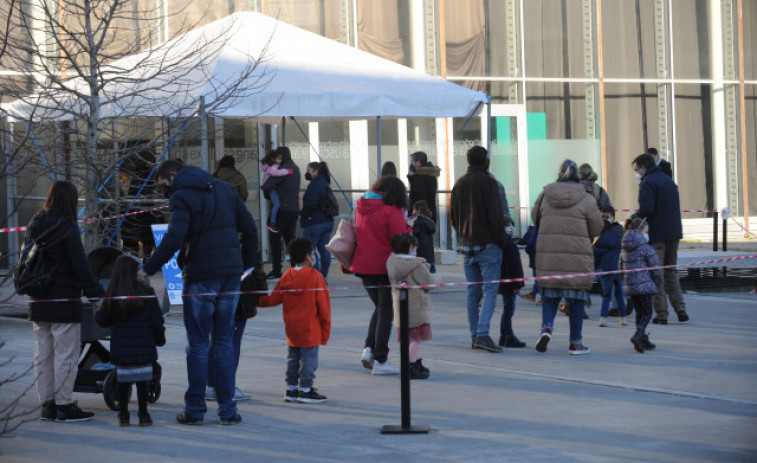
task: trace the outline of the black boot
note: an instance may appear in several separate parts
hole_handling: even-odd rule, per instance
[[[635,350],[639,353],[643,353],[644,351],[644,347],[642,341],[643,332],[641,332],[637,331],[634,335],[630,340],[630,341],[633,345]]]
[[[656,348],[656,345],[652,343],[649,339],[649,335],[645,332],[641,337],[641,341],[642,345],[645,350],[652,350]]]
[[[410,363],[409,367],[410,369],[410,379],[427,379],[430,374],[429,370],[424,367],[423,366],[419,358],[416,362]]]

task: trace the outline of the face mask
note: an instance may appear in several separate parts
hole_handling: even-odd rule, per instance
[[[642,177],[642,176],[639,172],[635,173],[635,177],[637,181],[641,181]]]
[[[611,224],[615,221],[611,218],[607,218],[605,219],[607,223]]]
[[[305,180],[310,181],[312,180],[312,176],[310,172],[306,172],[304,175]]]
[[[642,235],[647,243],[648,241],[649,243],[649,234],[647,233],[642,233]]]
[[[408,255],[415,257],[417,257],[417,252],[418,251],[414,250]]]
[[[507,235],[511,236],[515,233],[516,229],[516,227],[511,225],[512,226],[507,226],[505,229],[505,231]]]

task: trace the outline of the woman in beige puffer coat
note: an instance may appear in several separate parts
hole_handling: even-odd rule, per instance
[[[538,230],[536,249],[536,272],[538,277],[594,272],[594,259],[592,241],[603,230],[603,222],[594,197],[590,195],[580,181],[577,164],[571,160],[566,160],[561,164],[557,182],[546,186],[538,198],[532,211],[532,219]],[[564,298],[570,306],[570,341],[569,354],[576,355],[589,353],[589,348],[582,345],[582,330],[584,307],[589,300],[589,291],[594,279],[593,275],[567,279],[539,280],[543,293],[541,335],[536,345],[536,351],[545,352],[551,337],[559,300]]]

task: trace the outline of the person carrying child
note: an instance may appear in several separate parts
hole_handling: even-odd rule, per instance
[[[503,250],[503,256],[500,274],[500,279],[520,279],[520,281],[506,283],[502,282],[499,283],[498,291],[502,296],[504,306],[500,324],[500,335],[498,345],[507,348],[522,348],[526,346],[526,343],[519,340],[514,334],[512,327],[512,319],[515,309],[516,298],[521,288],[525,286],[522,280],[524,276],[519,249],[512,239],[516,229],[513,219],[509,216],[505,216],[504,220],[505,226],[505,246]]]
[[[147,410],[147,402],[149,381],[153,379],[153,365],[158,359],[157,346],[162,346],[166,344],[164,322],[161,309],[152,287],[138,280],[137,273],[140,268],[140,263],[134,256],[122,255],[116,259],[102,309],[96,313],[96,322],[103,327],[112,327],[110,343],[110,362],[116,365],[117,384],[116,389],[116,398],[119,406],[118,419],[119,426],[128,426],[130,422],[128,406],[132,384],[136,384],[138,403],[139,426],[152,426],[152,420]],[[137,296],[129,299],[113,299],[120,296]]]
[[[267,307],[283,304],[283,316],[288,347],[285,401],[316,404],[325,402],[327,397],[317,392],[313,385],[318,364],[319,345],[327,345],[330,336],[331,320],[330,296],[324,279],[321,273],[312,267],[315,260],[312,242],[305,238],[294,238],[289,242],[288,249],[292,265],[281,277],[269,296],[261,296],[257,304],[261,307]]]
[[[266,195],[272,202],[272,207],[268,229],[273,233],[279,233],[276,224],[277,217],[280,206],[280,199],[276,186],[272,186],[268,181],[271,177],[281,177],[293,174],[291,169],[280,167],[283,157],[275,151],[271,151],[263,157],[260,162],[264,174],[264,178],[261,184],[261,187]]]
[[[392,285],[397,285],[403,281],[412,286],[427,285],[435,283],[434,277],[431,273],[425,259],[416,255],[418,240],[414,235],[407,233],[395,235],[391,241],[392,253],[389,257],[386,264],[389,280]],[[431,373],[422,363],[419,352],[421,342],[430,340],[432,336],[430,322],[431,302],[429,293],[430,289],[413,288],[408,290],[408,304],[410,379],[427,379]],[[392,287],[392,296],[395,322],[399,341],[400,333],[399,297],[400,293],[398,288]]]
[[[595,267],[604,272],[617,271],[623,235],[623,227],[615,221],[615,209],[610,206],[602,206],[600,210],[602,218],[605,222],[603,231],[594,243],[594,249]],[[607,327],[607,318],[609,314],[609,308],[612,298],[616,299],[618,307],[619,325],[625,326],[626,307],[624,297],[623,281],[620,274],[600,275],[600,284],[602,291],[602,300],[600,317],[598,327]]]
[[[424,258],[429,265],[431,274],[436,273],[433,235],[436,229],[436,223],[431,219],[432,214],[425,200],[418,200],[413,205],[413,215],[409,222],[413,229],[413,235],[418,239],[417,252],[417,256]]]
[[[622,251],[620,259],[620,265],[623,272],[626,294],[630,296],[636,310],[636,332],[630,340],[637,352],[642,353],[646,350],[651,350],[656,347],[649,339],[646,328],[652,317],[653,309],[653,299],[663,278],[662,270],[654,267],[660,267],[660,262],[652,246],[648,244],[648,226],[644,218],[631,218],[626,221],[625,226],[626,232],[622,240]]]

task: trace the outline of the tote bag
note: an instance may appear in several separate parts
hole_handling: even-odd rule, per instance
[[[356,246],[355,233],[355,229],[351,221],[342,219],[338,224],[336,232],[329,242],[325,247],[332,255],[336,259],[346,268],[350,268],[354,255]]]

